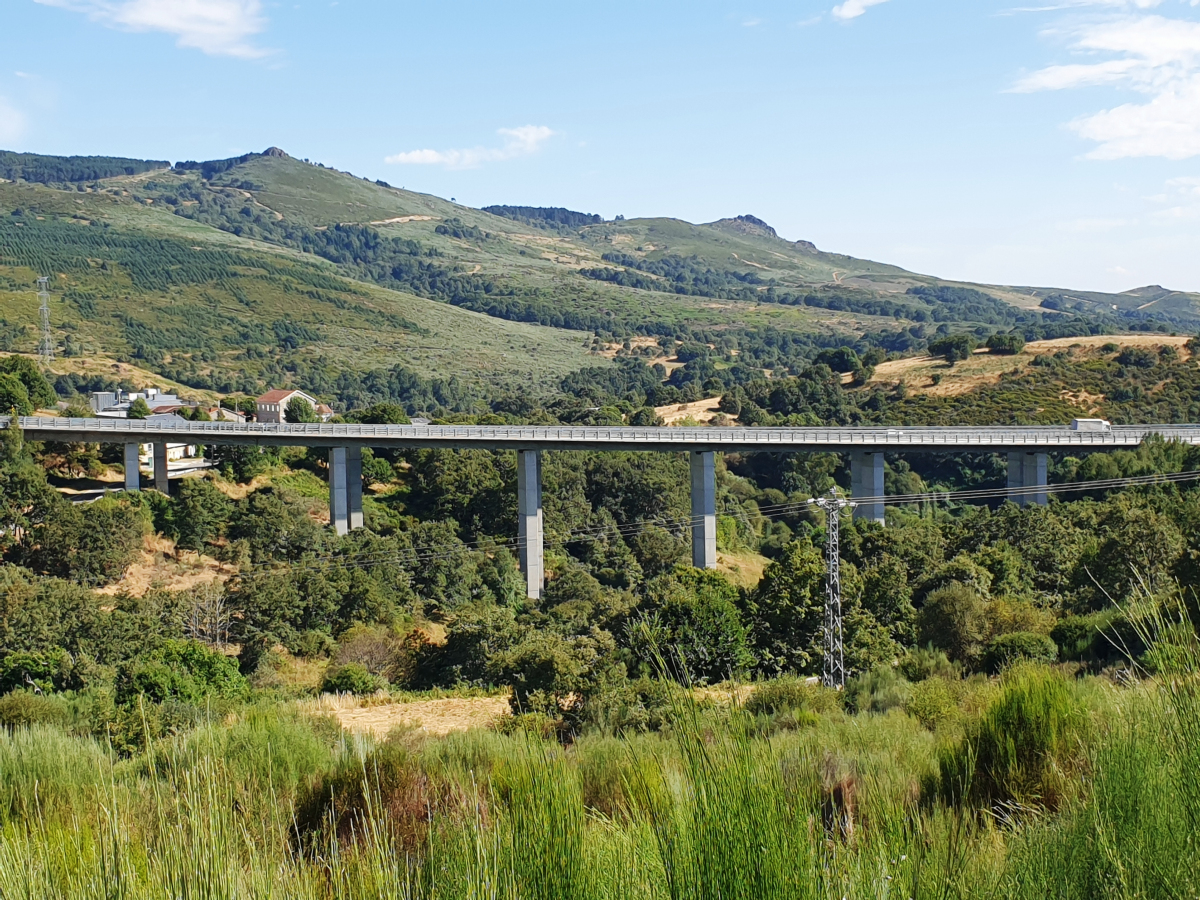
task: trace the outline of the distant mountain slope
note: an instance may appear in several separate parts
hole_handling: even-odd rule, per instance
[[[1149,328],[1188,330],[1200,325],[1200,296],[1153,287],[1118,295],[952,282],[782,239],[769,224],[749,214],[697,225],[666,217],[610,221],[564,209],[505,206],[483,211],[297,159],[277,148],[227,159],[181,163],[112,159],[93,171],[112,177],[81,178],[79,158],[28,157],[0,189],[0,290],[27,291],[36,269],[56,272],[56,295],[64,298],[63,334],[145,362],[205,387],[304,377],[317,380],[341,367],[362,373],[399,360],[423,377],[552,390],[567,371],[609,362],[597,354],[593,334],[614,342],[644,336],[631,355],[656,356],[646,337],[721,346],[750,373],[794,369],[821,348],[850,344],[902,351],[922,347],[936,332],[1018,330],[1031,337]],[[33,343],[31,293],[11,294],[3,312],[9,344]],[[34,183],[55,173],[72,175],[69,191]]]
[[[462,401],[498,390],[543,393],[556,390],[560,378],[584,366],[607,365],[607,360],[588,353],[590,335],[500,320],[350,278],[331,262],[225,232],[175,215],[122,188],[85,193],[60,191],[31,184],[0,184],[0,349],[30,352],[36,347],[37,298],[32,284],[39,274],[52,273],[52,317],[63,353],[99,352],[143,365],[196,388],[254,393],[269,385],[300,383],[331,394],[353,389],[337,385],[341,372],[389,371],[398,364],[421,378],[449,385],[446,396]]]

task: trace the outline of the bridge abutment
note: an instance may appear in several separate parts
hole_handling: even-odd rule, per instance
[[[1046,491],[1029,491],[1030,488],[1045,488],[1048,483],[1048,458],[1046,452],[1010,451],[1008,455],[1008,473],[1007,484],[1009,489],[1025,489],[1025,492],[1016,495],[1012,498],[1019,506],[1034,505],[1047,505],[1049,496]]]
[[[544,556],[544,516],[542,504],[542,460],[540,450],[517,450],[518,527],[518,540],[520,569],[525,578],[528,599],[540,599],[545,581]]]
[[[885,521],[885,510],[883,498],[885,494],[884,479],[884,453],[880,451],[867,451],[853,450],[851,454],[851,493],[853,499],[872,498],[870,502],[861,503],[853,509],[853,518],[883,524]]]
[[[126,491],[140,491],[140,443],[124,443],[124,486]]]
[[[718,563],[717,554],[717,526],[715,484],[715,451],[694,451],[689,453],[691,480],[691,526],[693,567],[715,569]]]

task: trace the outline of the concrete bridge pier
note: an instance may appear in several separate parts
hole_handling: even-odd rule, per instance
[[[155,442],[153,446],[153,470],[154,488],[165,495],[169,493],[168,445],[164,442]]]
[[[363,528],[362,493],[362,452],[360,447],[330,447],[329,456],[330,525],[338,535],[345,535],[351,530]]]
[[[1007,483],[1009,489],[1045,488],[1048,483],[1048,460],[1046,452],[1010,451],[1008,455],[1008,472]],[[1046,490],[1018,494],[1011,498],[1019,505],[1024,506],[1033,504],[1040,505],[1048,505],[1048,495]]]
[[[536,600],[540,598],[545,582],[544,553],[544,516],[542,502],[542,463],[541,452],[536,450],[517,450],[518,529],[519,565],[525,578],[528,598]]]
[[[140,491],[140,443],[124,443],[124,487],[126,491]]]
[[[689,454],[691,479],[691,526],[693,567],[715,569],[718,563],[717,554],[717,523],[715,489],[715,451],[694,451]]]
[[[328,461],[329,467],[329,493],[330,523],[336,534],[340,536],[349,533],[349,519],[347,481],[347,447],[332,447],[329,451]]]
[[[364,527],[363,505],[362,456],[362,448],[358,446],[347,447],[346,453],[347,465],[346,481],[347,485],[347,498],[348,526],[350,530],[356,530]]]
[[[882,499],[885,495],[884,478],[884,453],[880,451],[867,451],[853,450],[851,454],[851,468],[852,498],[877,498],[872,502],[862,503],[854,508],[852,517],[880,524],[885,524],[885,507]]]

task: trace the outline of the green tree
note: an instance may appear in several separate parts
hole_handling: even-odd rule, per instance
[[[18,416],[29,416],[33,414],[34,407],[30,400],[27,389],[20,379],[14,375],[3,373],[0,377],[0,414],[10,414]]]
[[[61,502],[52,506],[41,525],[30,532],[22,542],[19,554],[22,563],[37,572],[70,580],[89,586],[101,586],[119,580],[141,550],[148,523],[146,511],[121,498],[106,497],[86,505]]]
[[[241,483],[248,483],[263,472],[277,455],[273,452],[264,452],[263,448],[250,445],[213,445],[207,447],[205,455],[222,474]]]
[[[35,409],[52,408],[57,401],[57,396],[53,388],[39,369],[38,364],[30,357],[12,355],[0,359],[0,374],[15,376],[24,385],[29,401]]]
[[[232,513],[232,505],[229,499],[207,479],[195,478],[186,478],[179,483],[174,513],[177,548],[199,553],[220,537]]]
[[[288,403],[285,409],[284,420],[289,423],[314,423],[319,421],[314,406],[302,397],[297,396],[292,398]]]
[[[950,365],[968,358],[976,346],[975,340],[970,335],[961,334],[943,337],[930,342],[928,349],[929,355],[943,357]]]
[[[55,506],[65,502],[47,482],[45,469],[34,461],[25,444],[22,432],[15,417],[0,433],[0,551],[7,551],[15,544],[23,540],[28,530],[40,524]]]
[[[411,424],[411,420],[406,410],[400,404],[386,402],[376,404],[366,410],[354,414],[353,418],[364,424],[398,424],[402,425]]]
[[[918,619],[918,638],[922,646],[929,645],[942,650],[954,661],[972,664],[978,660],[988,633],[987,608],[985,599],[974,588],[958,583],[951,583],[932,592],[926,599]]]
[[[323,543],[321,530],[308,514],[307,509],[299,500],[283,490],[272,486],[254,491],[239,503],[228,528],[228,537],[231,542],[244,541],[250,556],[250,562],[256,566],[269,566],[281,563],[298,561],[304,554],[319,550]]]
[[[809,674],[818,671],[822,663],[822,630],[824,618],[825,562],[820,551],[805,537],[788,545],[777,559],[768,566],[759,585],[750,592],[745,601],[745,616],[759,660],[758,667],[764,672],[774,674],[790,673]]]
[[[127,411],[127,418],[132,419],[144,419],[151,415],[152,411],[144,398],[138,397],[132,402]]]
[[[631,648],[649,674],[655,674],[656,657],[660,656],[674,678],[682,682],[706,683],[719,681],[741,674],[753,664],[754,656],[749,647],[749,638],[738,607],[739,591],[719,572],[680,567],[671,575],[663,576],[648,584],[642,615],[628,629]]]

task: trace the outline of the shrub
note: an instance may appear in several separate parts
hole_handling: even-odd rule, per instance
[[[1064,789],[1081,751],[1081,737],[1087,724],[1086,714],[1070,682],[1061,674],[1040,665],[1025,665],[1008,670],[1000,696],[957,743],[938,752],[938,794],[954,802],[964,801],[1001,812],[1008,804],[1039,805],[1055,809],[1064,798]]]
[[[744,710],[753,715],[767,714],[772,715],[788,711],[804,710],[816,713],[830,712],[839,705],[838,695],[813,681],[794,677],[782,677],[756,684],[753,692],[743,705]]]
[[[1158,356],[1148,349],[1136,347],[1126,347],[1118,355],[1116,359],[1119,365],[1140,368],[1151,368],[1158,363]]]
[[[26,675],[42,690],[65,689],[70,685],[73,665],[70,654],[61,649],[53,649],[46,652],[17,652],[6,655],[0,662],[0,691],[11,691],[23,689],[27,686]]]
[[[115,684],[117,703],[128,704],[142,696],[154,703],[174,701],[186,704],[198,703],[209,697],[240,699],[248,695],[250,685],[239,672],[236,661],[195,641],[181,640],[167,640],[157,650],[124,663],[119,667]]]
[[[1009,355],[1020,353],[1024,348],[1026,342],[1023,336],[1019,334],[993,334],[988,338],[985,346],[991,353]]]
[[[382,678],[371,673],[361,662],[351,662],[340,666],[331,666],[327,671],[321,685],[321,692],[326,693],[346,693],[360,695],[373,693],[385,685]]]
[[[960,583],[952,583],[928,595],[918,618],[919,642],[943,649],[952,660],[971,663],[978,657],[987,628],[985,601],[977,591]]]
[[[303,849],[316,850],[324,835],[331,832],[344,846],[372,837],[364,824],[370,821],[383,824],[396,850],[402,854],[426,849],[430,825],[435,819],[435,813],[470,809],[451,784],[436,782],[420,768],[407,749],[397,743],[387,743],[361,757],[356,754],[343,755],[332,770],[311,781],[297,799],[292,834]],[[481,815],[487,813],[479,799]]]
[[[930,342],[927,349],[931,356],[941,356],[951,365],[958,361],[965,360],[970,356],[976,345],[974,338],[969,335],[961,334],[939,338]]]
[[[1022,631],[1006,634],[996,638],[989,643],[984,654],[984,663],[989,671],[997,672],[1017,661],[1031,661],[1045,663],[1052,663],[1058,659],[1058,647],[1050,637],[1039,633]]]
[[[69,711],[63,702],[55,698],[35,694],[31,691],[17,690],[0,697],[0,726],[12,728],[43,724],[66,725],[70,719]]]
[[[1103,664],[1111,661],[1137,658],[1147,650],[1137,627],[1130,621],[1124,610],[1115,607],[1085,616],[1067,616],[1060,620],[1049,635],[1059,648],[1061,659]]]
[[[910,651],[900,660],[899,668],[904,677],[914,684],[933,677],[939,677],[951,680],[959,678],[959,667],[950,661],[945,652],[928,647],[918,647]]]
[[[911,694],[905,706],[905,711],[927,728],[934,730],[946,723],[955,720],[959,713],[960,683],[940,676],[926,678],[912,687]]]
[[[579,714],[579,724],[611,733],[658,731],[670,724],[677,709],[683,709],[692,704],[691,695],[672,681],[643,677],[636,680],[620,681],[607,685],[586,697]]]
[[[883,665],[855,677],[848,682],[845,691],[845,703],[850,710],[857,712],[870,712],[881,713],[893,708],[903,706],[911,694],[911,685],[897,669],[889,665]]]

